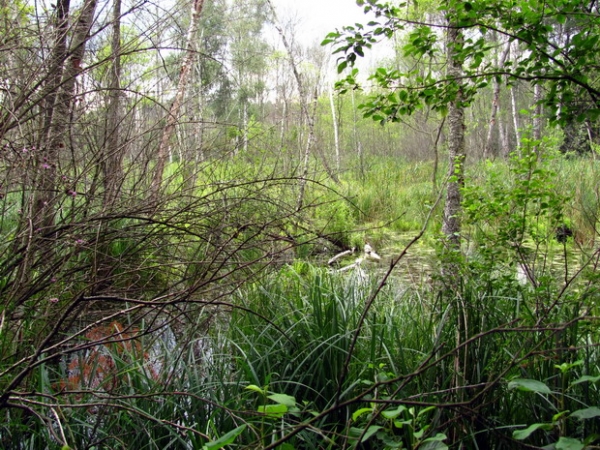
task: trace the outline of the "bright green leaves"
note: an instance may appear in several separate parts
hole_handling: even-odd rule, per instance
[[[596,81],[595,70],[600,52],[600,16],[588,13],[588,3],[582,0],[548,2],[524,0],[447,0],[438,8],[453,25],[462,28],[465,39],[453,50],[453,58],[462,62],[464,72],[459,79],[446,79],[441,72],[445,53],[440,42],[444,32],[444,27],[421,23],[410,16],[410,8],[394,7],[372,0],[356,2],[376,18],[365,26],[358,24],[329,34],[322,43],[334,45],[334,53],[343,55],[338,59],[338,69],[340,73],[349,67],[381,38],[389,38],[401,30],[408,30],[402,56],[416,68],[399,75],[390,70],[388,78],[377,74],[373,78],[378,88],[406,92],[397,97],[402,104],[393,104],[392,99],[375,99],[364,107],[367,116],[384,123],[397,121],[399,116],[409,114],[429,104],[435,110],[444,111],[449,103],[455,99],[457,90],[461,91],[462,106],[467,106],[480,89],[486,86],[490,78],[504,72],[508,80],[521,79],[545,85],[545,104],[552,121],[563,125],[572,120],[596,120],[600,115],[600,87]],[[514,42],[510,60],[501,67],[493,67],[495,43],[489,40],[489,29],[498,32]],[[412,91],[425,90],[423,96]]]
[[[515,389],[527,392],[531,392],[543,394],[550,394],[551,392],[549,388],[546,384],[542,382],[537,380],[527,379],[515,379],[508,383],[508,389],[511,390]]]
[[[573,381],[573,385],[578,384],[589,382],[594,383],[600,381],[600,376],[594,376],[584,375],[574,382]]]
[[[214,450],[221,449],[228,445],[233,444],[236,438],[246,429],[247,425],[243,424],[244,425],[239,426],[234,429],[229,431],[219,438],[213,441],[206,443],[202,448],[202,450]]]
[[[553,121],[563,124],[577,116],[582,116],[577,120],[585,120],[587,109],[597,109],[599,96],[598,86],[590,75],[597,64],[599,49],[600,17],[596,14],[587,14],[587,3],[581,0],[544,2],[517,0],[497,0],[498,5],[512,5],[511,14],[497,14],[496,19],[501,27],[511,39],[518,42],[522,50],[518,59],[511,69],[511,74],[519,78],[546,80],[547,89],[545,104],[554,114]],[[591,102],[590,106],[582,110],[580,99],[587,97]]]
[[[438,39],[438,35],[428,26],[421,26],[414,29],[408,36],[408,43],[403,48],[405,56],[413,56],[419,58],[426,55],[433,58],[439,52]]]
[[[517,440],[525,440],[537,430],[539,429],[548,430],[552,430],[552,424],[544,423],[537,423],[531,425],[524,429],[515,430],[513,433],[513,438]]]
[[[374,37],[372,32],[364,32],[364,26],[360,24],[355,24],[355,26],[350,26],[344,27],[342,32],[337,31],[328,34],[321,44],[322,45],[337,44],[338,46],[333,50],[333,54],[337,54],[341,53],[344,55],[338,58],[338,73],[342,72],[348,67],[352,67],[358,57],[364,57],[364,49],[371,48],[372,44],[376,42],[376,38]]]
[[[352,26],[347,26],[328,34],[320,45],[334,45],[333,54],[341,54],[337,61],[338,65],[338,73],[342,72],[347,68],[353,66],[358,57],[364,57],[365,50],[370,48],[381,38],[391,38],[395,32],[403,28],[403,26],[397,19],[400,15],[402,5],[394,6],[384,3],[380,3],[375,0],[357,1],[359,6],[364,6],[364,13],[375,12],[376,20],[369,21],[366,27],[358,22]]]
[[[507,388],[511,391],[520,391],[528,395],[535,394],[544,398],[544,402],[549,402],[562,408],[552,416],[551,421],[535,423],[523,428],[519,428],[513,431],[513,438],[517,440],[527,440],[535,434],[546,433],[549,437],[559,433],[558,441],[553,437],[556,441],[550,448],[568,450],[582,450],[587,444],[597,440],[595,435],[586,436],[579,431],[586,429],[581,427],[581,422],[600,417],[600,408],[593,406],[583,408],[572,412],[564,407],[566,392],[572,390],[574,386],[583,382],[595,382],[597,377],[583,376],[569,386],[566,382],[573,373],[584,363],[581,359],[574,362],[565,362],[554,366],[559,370],[564,381],[556,391],[551,390],[547,384],[539,380],[518,378],[510,381]],[[568,435],[575,431],[577,436],[584,439],[581,440]],[[573,423],[575,427],[569,427],[567,422]],[[572,391],[569,395],[573,395]]]
[[[278,393],[272,393],[255,385],[248,385],[246,389],[260,394],[265,398],[274,403],[266,402],[258,407],[256,411],[271,419],[281,419],[285,414],[292,413],[297,414],[300,410],[297,406],[295,398],[286,394]]]
[[[543,148],[545,143],[523,140],[525,148],[521,149],[521,153],[512,155],[508,171],[503,167],[490,167],[488,178],[483,186],[465,186],[463,190],[463,206],[466,216],[466,223],[477,227],[479,232],[485,237],[484,241],[492,248],[516,249],[522,246],[526,240],[539,244],[546,242],[553,238],[556,227],[562,223],[564,206],[567,202],[566,198],[558,193],[555,185],[556,175],[539,161],[535,148]]]
[[[363,443],[372,437],[384,445],[376,445],[377,448],[416,448],[432,450],[445,450],[449,447],[443,442],[448,438],[444,433],[433,434],[430,425],[431,415],[436,409],[433,405],[419,410],[402,405],[381,410],[379,405],[372,403],[370,405],[356,410],[351,417],[354,424],[350,429],[349,437],[353,440]],[[404,435],[404,441],[400,438]]]
[[[430,108],[444,115],[450,103],[460,99],[460,106],[468,106],[479,89],[487,86],[487,79],[478,75],[487,64],[486,57],[489,47],[483,36],[472,36],[461,41],[454,50],[455,58],[465,65],[465,76],[458,79],[452,76],[448,77],[444,75],[445,50],[443,41],[444,33],[438,28],[424,24],[412,24],[409,33],[403,36],[404,44],[400,50],[403,58],[409,68],[405,70],[380,67],[368,79],[377,90],[361,107],[364,117],[371,118],[382,124],[401,121],[402,116],[412,115],[417,109]],[[357,58],[364,55],[364,49],[369,48],[382,37],[390,37],[399,31],[404,30],[407,23],[399,8],[381,4],[375,1],[364,2],[365,10],[374,12],[377,20],[369,22],[366,26],[356,24],[327,35],[322,44],[334,44],[333,54],[344,54],[338,60],[338,73],[342,72],[355,64]],[[358,88],[357,75],[355,71],[336,86],[342,93]],[[478,17],[477,10],[484,6],[478,3],[468,3],[464,12]]]
[[[594,407],[590,407],[578,410],[572,413],[571,416],[580,420],[592,419],[593,418],[600,417],[600,408],[593,406]]]

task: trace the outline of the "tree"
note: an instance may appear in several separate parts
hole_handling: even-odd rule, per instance
[[[416,55],[421,58],[431,58],[440,54],[439,31],[446,29],[449,37],[448,68],[445,74],[430,70],[423,76],[417,68],[402,72],[396,69],[378,68],[371,78],[380,88],[363,106],[366,116],[383,123],[395,122],[421,108],[430,107],[448,117],[449,137],[449,162],[452,168],[456,163],[456,152],[461,136],[459,112],[454,108],[470,104],[479,91],[493,79],[500,81],[503,76],[511,83],[520,80],[536,85],[544,83],[544,95],[537,91],[539,102],[545,105],[551,121],[563,127],[574,121],[595,120],[600,114],[600,90],[596,80],[597,54],[600,49],[600,16],[596,5],[582,0],[573,2],[513,1],[506,0],[476,1],[449,0],[440,3],[437,8],[453,19],[446,25],[408,16],[406,10],[377,0],[356,0],[366,13],[374,13],[374,18],[367,25],[357,24],[329,34],[322,44],[335,44],[334,53],[340,54],[338,69],[341,73],[380,40],[391,38],[400,32],[408,32],[408,42],[404,48],[405,55]],[[453,188],[458,172],[454,172],[450,180],[444,220],[444,230],[452,243],[458,244],[459,223],[455,221],[460,214],[460,209],[452,206],[459,197]],[[507,36],[510,45],[519,46],[522,51],[503,67],[496,67],[491,63],[494,46],[489,43],[489,36],[494,33]],[[558,31],[567,22],[577,24],[577,31],[562,43]],[[354,69],[340,84],[344,90],[356,89],[358,71]],[[451,46],[454,39],[461,39],[460,35],[465,36],[460,46]],[[587,104],[587,108],[580,108],[583,101]]]
[[[122,158],[123,154],[120,144],[120,116],[121,84],[121,0],[113,0],[113,29],[111,43],[111,72],[108,99],[107,124],[105,131],[105,148],[101,160],[103,174],[104,198],[103,202],[106,208],[110,210],[117,198],[122,178]]]
[[[267,19],[266,2],[262,0],[235,0],[232,4],[229,29],[230,37],[230,45],[231,73],[236,95],[238,122],[237,147],[247,153],[249,148],[249,125],[254,112],[250,108],[254,102],[262,103],[262,99],[266,90],[265,72],[267,54],[271,51],[262,36],[263,27]]]
[[[309,161],[314,140],[315,114],[309,110],[311,105],[316,105],[316,94],[312,96],[313,100],[309,100],[310,94],[307,92],[305,84],[299,70],[298,64],[294,55],[293,49],[286,36],[277,18],[276,12],[270,0],[266,0],[269,6],[275,22],[275,26],[281,38],[288,55],[291,68],[295,78],[300,98],[300,102],[302,114],[307,123],[308,129],[308,135],[306,140],[302,163],[299,185],[299,191],[297,205],[297,209],[301,210],[303,206],[305,189],[307,180]]]
[[[67,50],[66,39],[66,33],[68,26],[69,0],[65,0],[57,6],[56,27],[56,39],[53,51],[52,64],[49,79],[50,91],[41,141],[41,152],[37,153],[36,165],[38,181],[31,214],[35,229],[47,233],[51,231],[54,225],[54,217],[57,204],[57,171],[62,151],[66,146],[70,124],[70,115],[74,104],[76,89],[76,82],[82,70],[82,62],[84,58],[87,42],[90,37],[91,29],[98,0],[86,0],[83,4],[73,27],[72,37]]]
[[[170,143],[174,130],[179,119],[179,115],[195,56],[194,42],[198,27],[199,19],[204,4],[204,0],[194,0],[192,5],[191,20],[188,30],[186,47],[184,60],[182,64],[175,98],[170,107],[166,125],[163,130],[157,154],[157,158],[149,196],[150,203],[154,205],[158,204],[159,196]]]
[[[464,180],[465,141],[464,132],[465,128],[464,109],[469,100],[464,98],[462,80],[464,55],[460,53],[464,43],[464,38],[457,15],[451,9],[447,13],[447,78],[453,93],[449,98],[447,119],[448,127],[448,179],[446,200],[444,209],[442,231],[446,235],[449,245],[454,249],[460,248],[460,234],[461,190]]]

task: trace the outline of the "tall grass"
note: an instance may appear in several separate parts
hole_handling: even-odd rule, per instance
[[[86,245],[64,248],[66,266],[57,275],[42,274],[36,291],[28,294],[26,306],[44,305],[45,309],[12,309],[22,315],[2,324],[2,389],[6,402],[0,423],[0,441],[3,448],[185,448],[220,448],[228,444],[244,448],[511,448],[591,442],[600,430],[599,416],[593,407],[599,403],[598,313],[597,260],[579,250],[578,236],[562,244],[553,242],[551,225],[543,224],[543,214],[525,214],[525,229],[539,234],[519,242],[502,233],[505,217],[486,215],[487,224],[466,222],[478,245],[459,262],[459,276],[450,284],[446,272],[430,268],[419,285],[408,283],[413,274],[395,273],[380,287],[382,267],[364,266],[354,271],[335,272],[303,262],[269,264],[293,226],[285,221],[292,216],[298,228],[305,219],[319,234],[344,232],[352,244],[356,226],[372,227],[384,222],[388,235],[421,226],[432,188],[423,181],[429,166],[400,167],[381,159],[363,181],[349,173],[340,187],[312,185],[307,202],[317,208],[303,216],[281,210],[279,192],[290,187],[284,181],[248,186],[238,180],[222,188],[214,184],[201,190],[196,210],[191,207],[153,221],[121,217],[105,229],[107,257],[124,262],[112,275],[114,287],[140,296],[117,300],[135,336],[114,335],[112,344],[70,330],[88,326],[89,321],[56,328],[52,341],[44,342],[41,318],[49,328],[90,296],[85,290],[95,239],[91,228],[78,228]],[[578,160],[555,160],[560,167],[544,173],[553,179],[544,192],[573,200],[561,207],[577,231],[595,239],[596,191],[575,174],[586,162]],[[483,198],[510,192],[516,176],[508,164],[471,166],[474,189]],[[110,376],[100,385],[68,385],[70,357],[79,355],[92,372],[101,366],[88,355],[102,346],[101,356],[112,361]],[[515,274],[517,263],[525,264],[536,276],[529,285],[518,284]],[[149,349],[161,363],[158,376],[144,369]],[[406,212],[406,227],[388,221],[392,212]],[[174,337],[168,343],[155,337],[168,325]],[[25,381],[8,390],[14,376],[25,370]],[[570,256],[577,254],[587,264],[583,271]],[[492,171],[500,184],[485,183]],[[108,324],[108,308],[97,324]],[[95,304],[112,301],[107,294]],[[155,300],[154,304],[142,304],[144,298]]]
[[[39,390],[33,398],[19,397],[25,404],[36,401],[42,417],[10,409],[0,430],[4,448],[38,448],[42,442],[65,442],[73,448],[197,448],[225,437],[233,430],[236,446],[265,449],[286,443],[288,448],[415,448],[436,443],[453,447],[511,449],[523,442],[512,433],[534,424],[541,424],[524,442],[541,447],[567,437],[583,441],[600,430],[592,408],[600,401],[597,383],[599,372],[593,286],[565,291],[555,284],[535,289],[519,285],[502,265],[489,273],[480,273],[478,265],[465,266],[461,286],[446,286],[444,278],[434,278],[431,285],[407,289],[402,277],[394,278],[380,291],[360,328],[360,319],[379,278],[367,266],[364,273],[337,273],[301,264],[283,269],[239,290],[230,314],[211,312],[197,320],[204,325],[157,349],[165,370],[158,378],[141,369],[139,356],[124,354],[121,346],[111,349],[119,382],[106,391],[58,388],[65,374],[46,364],[32,372]],[[592,418],[584,419],[570,413],[582,410]]]

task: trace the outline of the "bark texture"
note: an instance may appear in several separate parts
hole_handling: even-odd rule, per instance
[[[461,216],[461,190],[463,183],[463,168],[465,156],[464,126],[464,96],[459,82],[462,75],[462,62],[458,55],[458,49],[464,40],[461,31],[450,22],[450,26],[448,30],[448,62],[447,75],[451,83],[456,83],[457,87],[454,99],[450,102],[447,119],[448,133],[449,179],[447,189],[446,201],[443,216],[442,232],[445,234],[449,247],[456,249],[460,248]]]
[[[113,29],[111,45],[112,55],[111,80],[109,85],[107,118],[104,154],[101,161],[101,165],[103,173],[104,197],[104,207],[108,209],[112,208],[119,194],[121,181],[123,177],[122,170],[122,161],[123,153],[120,143],[120,126],[121,72],[121,0],[114,0],[113,7]]]
[[[494,77],[493,84],[493,88],[492,105],[485,147],[484,146],[483,159],[487,158],[492,154],[493,142],[492,144],[493,137],[493,133],[497,123],[497,117],[500,106],[500,99],[501,85],[498,79]],[[497,65],[500,71],[504,67],[510,51],[510,42],[507,42],[501,56],[497,61]]]
[[[82,70],[81,64],[85,55],[86,44],[88,40],[98,0],[87,0],[83,5],[78,19],[75,24],[66,60],[62,69],[56,68],[56,73],[61,72],[60,83],[52,100],[54,104],[50,105],[45,119],[47,131],[41,153],[38,154],[36,163],[38,174],[38,179],[36,197],[34,202],[32,216],[35,230],[46,231],[52,228],[54,224],[54,214],[57,198],[57,176],[56,172],[61,151],[66,146],[72,108],[76,91],[76,81]],[[58,35],[55,49],[57,61],[63,60],[63,48],[65,42],[68,12],[64,8],[69,6],[67,1],[61,7],[62,11],[58,13]],[[58,78],[52,78],[52,84]]]

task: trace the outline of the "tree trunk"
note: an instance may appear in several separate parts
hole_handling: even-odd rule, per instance
[[[543,126],[542,107],[541,101],[542,99],[542,86],[537,82],[534,86],[534,94],[533,98],[534,106],[534,110],[532,122],[532,137],[535,142],[535,151],[539,159],[540,156],[540,151],[541,147],[539,143],[542,137],[542,124]]]
[[[501,120],[498,127],[501,147],[501,154],[504,159],[506,159],[510,153],[510,146],[509,142],[506,122],[503,120]]]
[[[47,137],[41,153],[37,158],[36,162],[39,178],[35,201],[33,207],[33,221],[35,230],[50,230],[54,224],[54,212],[57,195],[56,174],[60,152],[66,145],[66,137],[69,126],[70,117],[76,86],[76,80],[81,71],[81,63],[85,55],[85,50],[97,4],[97,0],[87,0],[84,4],[77,22],[74,28],[73,35],[69,49],[69,55],[64,68],[55,104],[52,108]],[[56,44],[62,45],[62,41]]]
[[[492,153],[492,146],[493,132],[495,128],[497,120],[497,115],[500,104],[500,91],[501,86],[499,80],[494,76],[493,83],[493,88],[492,107],[488,129],[483,155],[484,160]],[[506,46],[500,58],[497,62],[498,69],[501,70],[504,66],[510,50],[510,42],[507,42]]]
[[[121,60],[121,35],[120,31],[121,23],[120,19],[121,15],[121,0],[114,0],[113,7],[113,32],[111,44],[112,50],[112,65],[111,78],[108,96],[107,123],[105,131],[105,144],[104,153],[102,156],[101,165],[103,173],[104,195],[104,207],[108,210],[113,206],[118,196],[120,189],[120,184],[123,177],[122,172],[122,160],[123,154],[120,144],[120,96]]]
[[[447,118],[448,128],[448,137],[449,177],[446,200],[443,216],[442,231],[445,235],[449,248],[456,250],[460,249],[461,237],[460,239],[461,225],[460,217],[461,211],[461,190],[464,178],[463,167],[465,157],[464,146],[464,111],[462,90],[459,84],[456,96],[449,106]],[[462,62],[457,55],[457,49],[463,42],[462,32],[450,23],[447,36],[448,40],[448,61],[447,76],[454,83],[459,83],[462,75]]]
[[[192,15],[186,38],[186,44],[185,57],[181,68],[176,95],[171,105],[167,119],[158,148],[154,173],[150,188],[149,202],[153,209],[158,205],[159,196],[162,185],[162,181],[167,158],[169,151],[169,144],[179,118],[179,114],[183,101],[191,70],[196,54],[194,50],[194,38],[198,29],[199,19],[204,4],[204,0],[193,0]]]
[[[465,302],[460,292],[460,266],[457,260],[461,244],[461,190],[464,180],[463,168],[465,158],[464,125],[464,95],[462,89],[463,62],[459,54],[459,50],[463,45],[463,37],[462,32],[453,16],[455,12],[450,10],[447,18],[448,22],[447,41],[448,50],[447,67],[447,75],[449,82],[456,86],[456,94],[449,105],[447,118],[448,128],[448,146],[449,168],[446,199],[443,215],[442,231],[445,235],[445,242],[448,252],[448,259],[444,261],[443,271],[446,285],[455,293],[452,305],[455,312],[456,328],[456,351],[454,355],[454,367],[452,384],[455,390],[451,401],[460,402],[464,400],[464,387],[467,383],[467,371],[469,367],[468,357],[469,353],[465,343],[469,336],[468,324],[469,320],[469,306]],[[449,429],[450,441],[457,441],[459,430]]]
[[[335,153],[336,169],[339,173],[340,169],[340,153],[339,136],[339,132],[337,119],[336,115],[334,99],[333,95],[333,91],[330,86],[329,93],[329,97],[331,110],[333,127],[334,137],[334,145]]]
[[[299,72],[293,53],[291,45],[289,44],[284,32],[278,22],[276,12],[271,0],[266,0],[269,7],[274,17],[274,25],[280,36],[283,44],[289,56],[289,60],[292,71],[297,84],[300,98],[300,102],[302,114],[306,119],[308,131],[308,135],[306,139],[300,178],[299,183],[299,191],[297,203],[297,210],[303,209],[304,195],[309,166],[310,156],[314,138],[314,117],[309,108],[309,103],[307,93],[302,79]],[[316,103],[314,96],[312,101]]]
[[[515,91],[515,86],[511,84],[510,89],[511,107],[513,123],[515,138],[516,147],[519,152],[521,147],[519,131],[518,114],[517,103]]]
[[[68,24],[69,18],[70,0],[59,0],[56,6],[55,29],[55,37],[54,46],[50,58],[50,63],[44,91],[45,95],[43,99],[44,118],[43,131],[40,137],[40,147],[47,141],[51,125],[54,109],[64,70],[64,64],[67,57],[67,36],[69,28]]]
[[[100,165],[102,172],[102,181],[104,189],[103,196],[103,210],[110,213],[118,198],[123,178],[122,163],[123,152],[120,143],[120,95],[121,61],[121,0],[113,0],[113,20],[112,24],[113,32],[111,42],[111,56],[112,64],[109,83],[108,102],[104,141],[104,146],[100,155]],[[96,294],[105,290],[111,286],[111,280],[116,263],[110,257],[110,241],[100,241],[95,254],[93,276],[95,281],[91,293]],[[100,226],[99,236],[104,237],[110,221],[101,221]]]
[[[242,107],[242,121],[241,119],[242,127],[242,146],[244,155],[248,155],[249,143],[248,128],[249,124],[248,113],[248,101],[244,99]]]

